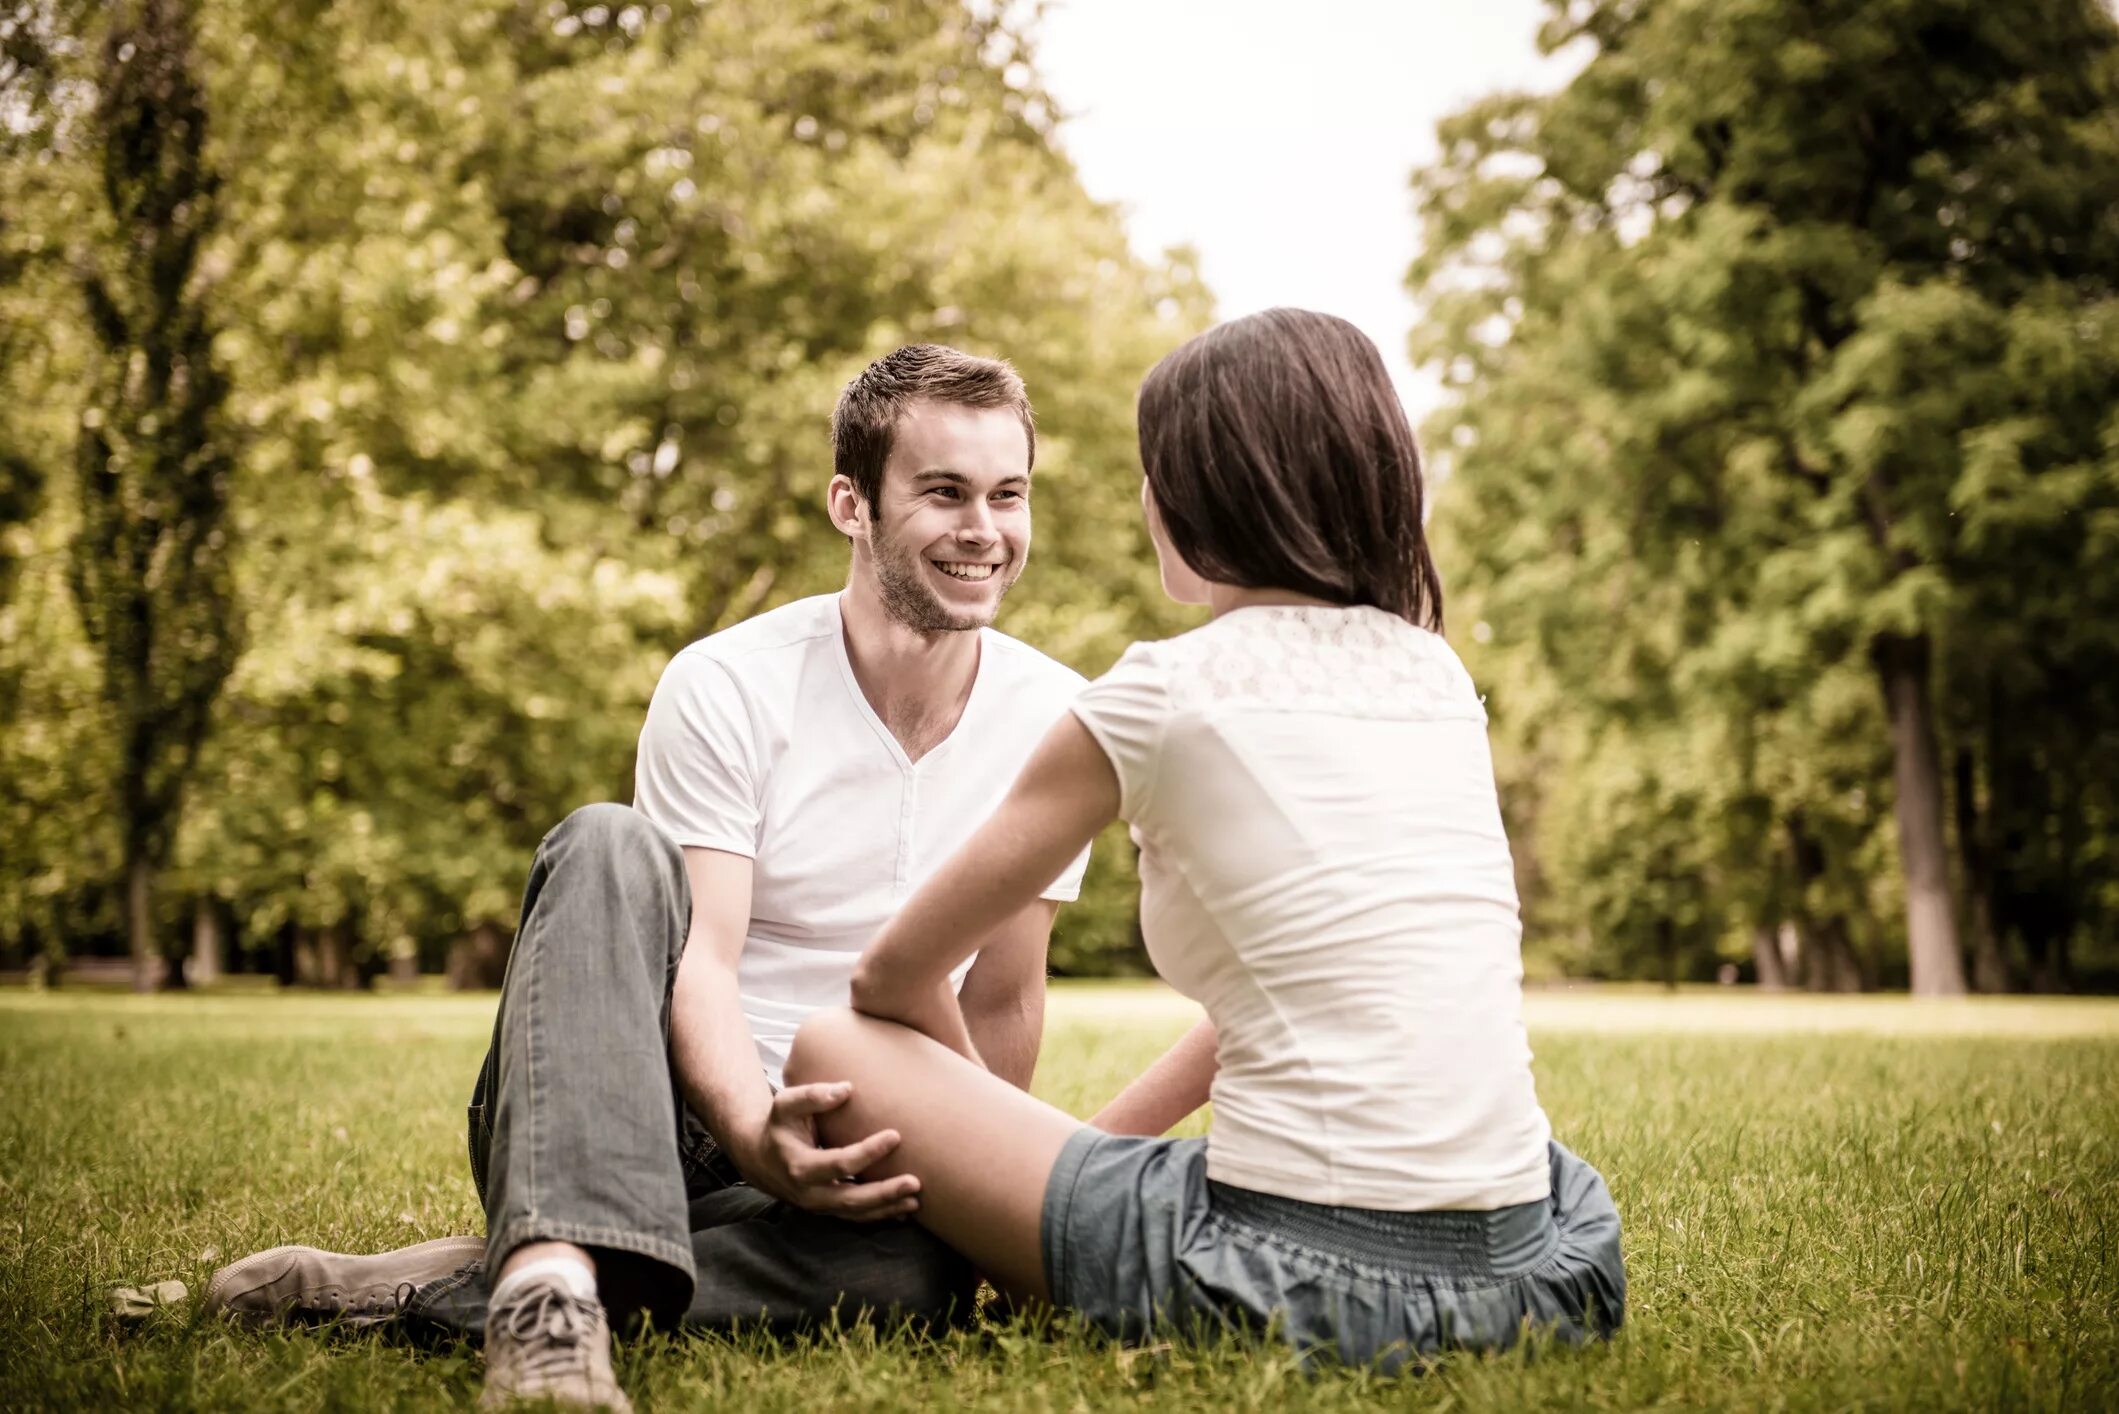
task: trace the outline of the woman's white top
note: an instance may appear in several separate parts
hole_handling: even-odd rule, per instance
[[[1219,1035],[1207,1173],[1220,1182],[1311,1202],[1390,1210],[1488,1209],[1547,1198],[1549,1124],[1536,1099],[1521,1008],[1520,921],[1511,857],[1498,808],[1483,707],[1463,666],[1442,638],[1373,607],[1247,607],[1172,640],[1136,645],[1078,697],[1073,710],[1111,758],[1141,857],[1143,935],[1152,962],[1167,982],[1204,1006]]]

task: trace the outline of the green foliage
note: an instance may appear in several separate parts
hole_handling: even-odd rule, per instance
[[[1442,158],[1415,178],[1426,240],[1409,278],[1424,307],[1414,355],[1440,367],[1458,399],[1427,431],[1446,474],[1435,516],[1455,626],[1480,625],[1471,666],[1492,688],[1500,770],[1536,934],[1596,971],[1629,972],[1676,949],[1675,973],[1695,976],[1792,923],[1813,954],[1851,948],[1857,972],[1945,985],[1958,960],[1946,928],[1953,889],[1980,985],[2064,984],[2070,961],[2111,964],[2119,705],[2113,698],[2119,460],[2119,29],[2091,0],[1983,9],[1940,0],[1858,5],[1581,1],[1555,5],[1543,42],[1583,48],[1586,66],[1557,94],[1489,98],[1442,124]]]
[[[315,929],[348,922],[374,952],[412,953],[420,937],[446,936],[514,913],[519,878],[540,837],[572,806],[630,794],[626,765],[671,632],[684,621],[682,585],[673,573],[638,567],[594,547],[550,547],[532,514],[391,497],[362,479],[346,485],[334,508],[293,535],[304,553],[280,562],[287,579],[255,587],[258,645],[230,685],[226,718],[207,772],[224,787],[192,811],[184,844],[185,874],[195,893],[233,901],[249,934],[267,937],[286,924]]]
[[[1605,1173],[1621,1213],[1630,1281],[1628,1326],[1609,1347],[1446,1358],[1422,1374],[1387,1381],[1355,1370],[1302,1374],[1284,1352],[1230,1338],[1199,1347],[1121,1349],[1072,1327],[997,1320],[937,1340],[854,1327],[782,1342],[755,1335],[627,1344],[617,1369],[638,1407],[754,1411],[986,1409],[1317,1410],[1721,1409],[2092,1410],[2111,1407],[2119,1376],[2109,1314],[2119,1296],[2107,1215],[2119,1171],[2119,1019],[2111,1002],[2011,998],[1919,1010],[1899,998],[1775,1001],[1725,993],[1666,998],[1608,990],[1527,999],[1541,1097],[1564,1141]],[[482,1371],[475,1350],[415,1350],[383,1339],[247,1332],[197,1317],[196,1300],[215,1265],[287,1241],[369,1252],[481,1226],[463,1154],[461,1098],[491,1033],[492,997],[205,995],[183,1001],[0,991],[0,1063],[11,1101],[0,1113],[0,1176],[19,1222],[0,1226],[0,1403],[15,1409],[458,1410],[474,1399]],[[1192,1012],[1159,988],[1056,986],[1036,1092],[1073,1114],[1089,1114],[1188,1025]],[[186,1282],[195,1301],[130,1329],[105,1316],[110,1287]]]
[[[83,638],[65,577],[67,526],[47,515],[11,534],[24,562],[10,596],[0,604],[0,717],[9,727],[0,733],[0,882],[0,927],[18,955],[62,959],[82,939],[121,935],[117,882],[123,875],[117,840],[96,787],[108,779],[111,737],[95,654]]]
[[[1132,639],[1169,630],[1139,518],[1131,398],[1148,365],[1207,320],[1209,298],[1184,252],[1150,263],[1132,254],[1116,214],[1089,201],[1055,144],[1028,37],[982,6],[729,1],[712,5],[270,5],[224,0],[196,7],[219,225],[205,253],[235,449],[235,583],[252,635],[212,724],[162,926],[198,897],[222,900],[253,947],[285,928],[349,927],[364,955],[433,954],[467,926],[511,923],[529,853],[544,830],[580,802],[629,796],[631,748],[655,673],[687,640],[844,579],[847,548],[824,516],[828,413],[840,385],[897,343],[929,338],[1013,359],[1039,405],[1038,547],[1001,625],[1087,672],[1102,670]],[[48,473],[68,458],[84,313],[49,258],[94,209],[63,98],[31,81],[54,71],[83,82],[94,13],[58,7],[5,37],[32,57],[10,90],[39,122],[1,136],[0,192],[24,197],[0,221],[0,301],[49,331],[7,364],[0,439],[37,478],[8,547],[64,545],[82,518],[78,496]],[[32,900],[107,890],[103,820],[87,811],[0,863],[0,937],[19,953],[66,920]],[[0,744],[31,772],[0,804],[25,819],[44,802],[94,794],[112,748],[97,721],[25,719]],[[1065,966],[1095,971],[1132,956],[1132,870],[1124,847],[1102,850],[1088,896],[1063,925]],[[14,600],[0,657],[31,705],[60,699]]]
[[[1095,840],[1080,899],[1059,909],[1052,934],[1048,958],[1051,971],[1061,977],[1146,976],[1153,970],[1139,941],[1137,851],[1123,823],[1110,826]]]

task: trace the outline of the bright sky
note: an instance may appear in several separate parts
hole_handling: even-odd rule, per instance
[[[1353,321],[1378,343],[1416,422],[1439,400],[1437,385],[1411,368],[1404,350],[1413,312],[1402,282],[1416,240],[1407,182],[1411,169],[1433,157],[1435,121],[1475,98],[1505,88],[1551,88],[1566,80],[1571,64],[1540,57],[1533,41],[1545,8],[1537,0],[1055,0],[1040,29],[1039,69],[1068,119],[1061,135],[1091,195],[1124,208],[1135,247],[1150,256],[1175,243],[1194,246],[1224,319],[1285,303],[1334,313]]]

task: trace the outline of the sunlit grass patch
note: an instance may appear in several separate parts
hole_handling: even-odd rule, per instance
[[[1236,1342],[1120,1350],[1077,1328],[1000,1324],[937,1339],[856,1327],[780,1344],[755,1336],[660,1339],[622,1352],[619,1370],[642,1409],[973,1409],[1471,1407],[2101,1408],[2119,1400],[2114,1238],[2119,1238],[2119,1005],[2101,1001],[2000,1000],[1940,1008],[1896,998],[1811,999],[1627,989],[1532,993],[1527,1003],[1541,1094],[1561,1138],[1607,1173],[1624,1218],[1632,1290],[1628,1329],[1609,1347],[1450,1358],[1413,1379],[1301,1371],[1282,1351]],[[461,1408],[479,1387],[475,1351],[419,1352],[378,1340],[240,1333],[197,1318],[194,1304],[123,1326],[106,1314],[109,1288],[176,1278],[198,1292],[218,1261],[283,1240],[370,1250],[478,1228],[463,1156],[462,1105],[490,1028],[492,997],[243,994],[181,998],[3,992],[0,1011],[0,1408]],[[1190,1023],[1191,1007],[1159,987],[1093,984],[1055,989],[1038,1089],[1056,1103],[1086,1114]]]

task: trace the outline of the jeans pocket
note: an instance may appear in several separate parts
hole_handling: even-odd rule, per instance
[[[482,1205],[485,1201],[488,1166],[492,1137],[487,1119],[486,1106],[480,1103],[474,1103],[467,1107],[467,1136],[470,1166],[475,1189]]]
[[[730,1185],[722,1169],[725,1161],[718,1144],[708,1132],[699,1127],[680,1136],[680,1163],[688,1196],[695,1197]]]

